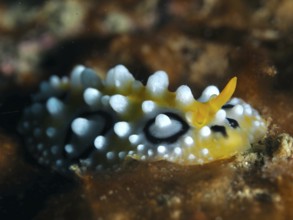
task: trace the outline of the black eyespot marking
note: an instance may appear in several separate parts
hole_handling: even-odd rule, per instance
[[[224,126],[216,125],[214,125],[210,127],[213,132],[217,132],[221,133],[224,137],[228,137],[226,129]]]
[[[236,128],[239,127],[239,123],[234,119],[230,118],[225,118],[227,119],[229,123],[232,128]]]
[[[168,129],[156,132],[155,133],[152,129],[154,128],[155,124],[156,117],[153,118],[147,122],[143,130],[146,137],[151,143],[155,144],[159,144],[164,142],[167,143],[173,143],[177,141],[180,137],[181,136],[187,132],[189,128],[189,125],[178,115],[174,113],[170,112],[165,112],[161,114],[163,114],[167,115],[171,120],[173,124],[171,125],[171,129],[174,129],[173,134],[169,127]]]
[[[223,106],[222,105],[222,109],[230,109],[234,107],[235,106],[231,104],[227,104]]]
[[[82,150],[78,147],[77,152],[78,153],[70,154],[64,148],[63,153],[64,157],[69,159],[74,162],[74,160],[87,158],[95,149],[94,145],[93,143],[95,138],[100,135],[104,135],[111,131],[112,130],[114,125],[114,120],[112,116],[108,113],[103,111],[96,111],[94,112],[85,112],[81,114],[75,116],[75,117],[70,123],[67,129],[67,133],[65,138],[64,145],[71,144],[73,147],[76,146],[82,146]],[[86,136],[87,137],[80,137],[73,132],[71,126],[73,120],[80,117],[94,122],[95,124],[91,130]]]

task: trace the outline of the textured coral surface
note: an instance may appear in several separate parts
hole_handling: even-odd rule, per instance
[[[293,219],[292,202],[293,188],[292,177],[293,113],[292,37],[293,27],[293,5],[291,0],[246,1],[242,0],[198,0],[147,0],[137,1],[129,0],[121,1],[107,0],[95,1],[67,0],[63,1],[51,0],[9,1],[5,0],[0,3],[0,169],[0,219],[219,219]],[[106,70],[117,64],[124,64],[139,79],[145,82],[149,73],[162,69],[170,74],[171,91],[183,84],[189,84],[196,97],[208,84],[215,84],[221,88],[235,74],[238,78],[238,84],[235,96],[242,98],[256,108],[270,124],[270,131],[263,141],[244,154],[229,159],[198,166],[181,166],[166,162],[145,163],[129,161],[122,165],[120,170],[96,174],[81,174],[79,170],[75,170],[75,176],[63,176],[38,165],[26,152],[23,141],[16,129],[21,112],[40,82],[55,73],[60,76],[67,75],[72,67],[80,63],[92,67],[101,74],[105,74]]]

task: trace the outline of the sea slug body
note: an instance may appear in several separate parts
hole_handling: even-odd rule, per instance
[[[151,75],[145,85],[135,79],[131,73],[122,65],[118,65],[109,70],[104,81],[91,69],[80,65],[74,68],[70,76],[61,78],[53,76],[46,82],[41,83],[39,92],[33,96],[33,104],[25,109],[19,129],[24,136],[28,150],[41,164],[49,166],[61,172],[68,172],[71,165],[76,165],[85,170],[104,170],[117,167],[121,162],[130,157],[138,160],[149,161],[165,160],[184,165],[202,164],[221,159],[230,157],[249,148],[254,143],[263,137],[267,129],[266,123],[256,110],[239,98],[231,98],[236,87],[236,77],[231,79],[221,93],[216,86],[208,86],[197,100],[193,97],[190,87],[182,85],[174,93],[168,90],[168,75],[163,71],[158,71]]]

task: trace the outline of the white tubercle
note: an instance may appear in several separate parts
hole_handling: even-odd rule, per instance
[[[188,86],[184,85],[180,86],[176,91],[176,101],[179,103],[184,104],[182,105],[187,105],[191,104],[194,100],[194,98],[191,90]]]
[[[167,150],[165,146],[161,145],[157,147],[157,151],[159,154],[163,154],[166,153],[166,149]]]
[[[171,119],[166,115],[164,114],[158,114],[160,115],[156,116],[155,120],[155,124],[158,128],[162,128],[170,126],[172,123]]]
[[[96,149],[101,150],[105,147],[106,143],[106,138],[104,136],[100,135],[96,137],[94,141],[94,145]]]
[[[124,159],[126,157],[127,153],[124,151],[122,151],[118,153],[118,157],[121,159]]]
[[[186,136],[183,141],[184,141],[184,144],[188,146],[192,146],[194,143],[194,141],[192,137],[190,136]]]
[[[154,96],[161,95],[167,90],[169,83],[169,79],[167,73],[163,71],[158,71],[149,77],[146,86],[147,90],[151,93],[150,94]]]
[[[203,94],[199,97],[198,101],[202,102],[206,102],[210,100],[209,99],[213,96],[216,95],[216,96],[220,94],[219,90],[216,86],[212,85],[207,87],[206,87],[202,93]]]
[[[155,110],[156,106],[156,105],[153,101],[149,100],[147,100],[143,102],[142,105],[142,110],[145,114],[150,113]]]
[[[230,104],[235,105],[239,104],[243,104],[244,103],[241,99],[234,97],[227,103]]]
[[[180,155],[182,154],[182,149],[179,147],[175,147],[174,149],[174,153],[179,156]]]
[[[65,151],[70,154],[74,152],[74,148],[73,148],[72,144],[66,144],[65,147]]]
[[[122,137],[126,137],[129,133],[131,129],[130,124],[126,122],[122,121],[123,122],[117,122],[114,126],[114,131],[117,136]]]
[[[202,137],[208,137],[211,133],[211,131],[209,127],[207,126],[205,126],[201,128],[199,132]]]
[[[88,88],[84,91],[83,96],[84,100],[88,105],[93,106],[91,105],[96,105],[99,101],[100,97],[101,99],[101,94],[97,89],[93,88]]]
[[[63,102],[58,99],[54,97],[52,97],[48,99],[46,103],[46,107],[49,113],[54,116],[60,115],[63,111],[64,110],[64,106]]]
[[[252,115],[253,111],[251,106],[249,104],[245,104],[243,105],[244,107],[244,113],[248,115]]]
[[[50,138],[54,137],[57,133],[57,130],[53,127],[48,127],[46,130],[46,135]]]
[[[105,84],[109,86],[115,87],[119,89],[124,89],[131,85],[134,80],[135,80],[133,76],[124,65],[118,65],[108,71],[105,81]]]
[[[115,157],[115,153],[111,151],[109,152],[108,153],[107,151],[106,156],[108,160],[113,160]]]
[[[132,144],[137,144],[139,141],[139,135],[135,134],[133,134],[129,136],[129,142]]]
[[[220,109],[215,115],[213,122],[213,123],[217,124],[221,124],[225,121],[226,117],[226,111],[222,109]]]
[[[232,108],[230,112],[229,112],[232,117],[239,117],[239,116],[243,115],[244,111],[244,109],[242,105],[238,104],[236,105]]]
[[[70,75],[70,79],[71,83],[73,86],[77,86],[81,85],[81,75],[83,71],[84,71],[86,67],[82,65],[77,65],[72,71]]]
[[[56,89],[60,86],[61,82],[60,78],[58,76],[54,75],[50,77],[49,81],[52,87]]]
[[[101,80],[100,78],[93,69],[87,68],[85,68],[81,73],[81,82],[83,86],[88,87],[97,87],[101,85]]]
[[[201,151],[202,155],[207,156],[209,154],[209,150],[207,148],[203,148]]]
[[[84,118],[79,117],[79,118],[74,119],[72,123],[71,124],[71,128],[74,133],[79,136],[83,136],[87,135],[87,134],[90,130],[91,125],[90,121]]]
[[[145,150],[145,146],[146,145],[140,144],[137,146],[137,150],[141,152]]]
[[[110,105],[114,111],[116,111],[118,113],[125,113],[127,109],[129,103],[127,98],[125,96],[118,94],[116,95],[111,96],[110,100],[109,101]]]

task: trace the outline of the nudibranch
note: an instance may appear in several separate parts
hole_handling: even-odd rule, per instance
[[[249,148],[252,144],[260,140],[264,135],[267,129],[266,123],[256,110],[239,98],[231,98],[236,87],[237,77],[232,78],[220,93],[216,86],[208,86],[197,100],[193,97],[191,89],[185,85],[181,85],[174,93],[168,90],[169,79],[165,71],[157,71],[148,78],[146,85],[135,79],[128,69],[122,65],[118,65],[108,71],[104,80],[92,69],[79,65],[73,69],[70,76],[61,78],[54,75],[46,82],[40,83],[40,91],[33,96],[33,104],[25,109],[23,118],[20,124],[20,132],[26,137],[25,141],[29,152],[37,159],[40,164],[47,165],[62,172],[69,171],[71,166],[77,166],[83,170],[104,170],[116,167],[128,158],[144,161],[150,161],[165,160],[184,165],[202,164],[221,159],[230,157]]]

